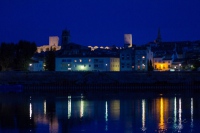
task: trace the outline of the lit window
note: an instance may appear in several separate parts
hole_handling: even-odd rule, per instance
[[[134,66],[131,67],[134,68]]]
[[[82,59],[80,59],[80,62],[82,62]]]
[[[146,56],[142,56],[143,60],[145,57]]]
[[[140,70],[140,66],[138,64],[138,70]]]
[[[67,65],[70,66],[70,64]]]
[[[77,60],[74,60],[74,62],[77,62]]]

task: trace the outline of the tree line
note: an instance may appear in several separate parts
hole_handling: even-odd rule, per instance
[[[18,70],[23,71],[28,69],[29,64],[30,60],[33,56],[37,49],[36,43],[22,40],[17,43],[18,44],[10,43],[1,43],[0,48],[0,69],[1,71],[14,70]]]

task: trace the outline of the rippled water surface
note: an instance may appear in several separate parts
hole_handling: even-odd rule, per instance
[[[184,94],[167,94],[169,95],[161,94],[129,93],[117,93],[113,94],[111,93],[105,94],[101,93],[79,94],[64,94],[60,95],[48,94],[20,94],[0,94],[0,132],[4,133],[19,133],[23,132],[46,133],[50,132],[53,133],[77,133],[81,132],[90,133],[101,133],[105,132],[112,133],[134,133],[145,132],[149,133],[158,132],[171,133],[175,132],[190,133],[198,133],[200,130],[200,94],[192,94],[188,95]]]

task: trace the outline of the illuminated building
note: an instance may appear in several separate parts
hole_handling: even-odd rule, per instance
[[[61,49],[61,46],[58,46],[59,41],[59,37],[57,36],[50,36],[49,39],[49,45],[45,45],[37,47],[37,53],[39,53],[49,51],[52,49],[52,50],[56,51]]]
[[[133,71],[134,69],[134,64],[135,66],[134,60],[135,62],[134,50],[130,48],[128,49],[123,49],[120,53],[120,71]]]
[[[163,57],[161,56],[157,56],[155,57],[154,58],[154,68],[155,70],[164,71],[168,71],[171,67],[171,62],[173,62],[169,59],[163,59]]]
[[[120,62],[118,57],[114,57],[100,56],[73,56],[69,57],[69,56],[67,57],[57,57],[56,60],[56,71],[119,71],[120,69],[119,62]]]
[[[142,47],[134,47],[121,50],[120,55],[120,71],[147,71],[148,69],[148,61],[151,60],[152,60],[153,54],[151,51],[150,47],[144,47],[140,46]]]
[[[147,71],[148,69],[148,59],[149,61],[148,57],[149,59],[147,52],[148,54],[149,50],[147,47],[136,47],[135,50],[135,63],[134,70],[139,71]]]
[[[172,67],[172,63],[174,59],[173,54],[172,52],[159,51],[155,51],[157,52],[154,52],[153,62],[154,70],[161,71],[169,71]]]

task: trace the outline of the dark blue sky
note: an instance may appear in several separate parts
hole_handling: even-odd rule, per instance
[[[71,32],[71,41],[77,43],[88,46],[89,45],[98,45],[109,46],[114,44],[118,46],[123,46],[123,35],[126,33],[131,33],[133,37],[133,43],[138,45],[148,43],[146,42],[152,41],[156,38],[158,29],[160,27],[163,41],[179,41],[188,40],[192,41],[200,39],[200,0],[0,0],[0,42],[17,42],[22,39],[36,42],[37,46],[48,44],[48,37],[56,35],[60,37],[63,29],[68,28]]]

